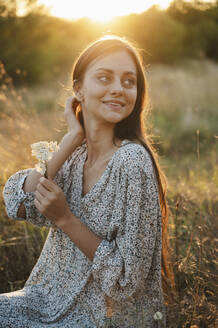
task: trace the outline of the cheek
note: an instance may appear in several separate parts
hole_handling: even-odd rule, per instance
[[[137,90],[130,92],[128,96],[129,103],[134,106],[137,98]]]
[[[99,86],[99,84],[93,83],[93,80],[92,83],[89,84],[89,86],[84,88],[84,94],[85,98],[89,99],[90,100],[100,100],[98,99],[104,96],[106,92],[106,88],[103,86]]]

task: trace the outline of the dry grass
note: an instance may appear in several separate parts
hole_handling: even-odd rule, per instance
[[[176,292],[172,303],[168,305],[168,327],[212,328],[217,326],[216,315],[216,258],[215,253],[217,224],[218,194],[217,133],[216,129],[217,115],[217,98],[218,66],[209,62],[188,62],[178,67],[155,66],[148,69],[148,77],[153,105],[153,113],[150,118],[153,123],[155,133],[160,136],[161,144],[159,145],[162,163],[168,177],[168,197],[171,213],[169,227],[173,265],[176,283]],[[59,140],[62,134],[63,126],[60,122],[62,116],[58,106],[57,89],[53,87],[43,86],[29,90],[16,90],[2,68],[2,77],[5,81],[1,88],[0,97],[0,173],[0,193],[7,178],[17,170],[33,166],[33,160],[30,155],[30,144],[40,140]],[[40,229],[24,222],[14,222],[6,217],[2,199],[0,199],[0,292],[12,291],[22,287],[38,257],[47,234],[46,228]],[[47,107],[49,101],[49,110],[42,109]]]
[[[147,67],[147,76],[150,88],[149,92],[150,92],[152,101],[155,108],[161,108],[171,112],[177,110],[182,112],[184,126],[190,125],[198,126],[204,124],[201,114],[209,110],[214,110],[217,106],[218,65],[209,61],[189,61],[180,64],[175,67],[171,66],[156,65],[152,67]]]

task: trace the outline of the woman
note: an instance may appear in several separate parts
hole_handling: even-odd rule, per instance
[[[147,89],[141,59],[135,48],[126,41],[117,37],[99,39],[84,50],[75,63],[72,76],[74,93],[66,102],[65,114],[68,125],[68,132],[61,141],[59,150],[48,163],[48,179],[43,178],[35,169],[22,170],[13,175],[7,182],[4,189],[4,199],[9,217],[19,220],[25,219],[37,225],[51,227],[39,259],[23,289],[0,296],[0,327],[79,327],[105,327],[110,317],[110,327],[157,327],[159,322],[154,320],[156,312],[160,312],[165,323],[165,312],[161,281],[161,255],[163,255],[162,268],[162,276],[167,278],[165,255],[161,240],[166,241],[166,225],[167,215],[161,171],[151,146],[143,131],[143,110],[146,104]]]

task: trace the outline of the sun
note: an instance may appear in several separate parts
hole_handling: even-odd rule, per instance
[[[110,20],[116,16],[123,16],[127,15],[131,13],[140,13],[146,10],[153,5],[158,5],[162,9],[167,8],[171,0],[146,0],[148,1],[140,0],[125,0],[121,1],[115,0],[106,1],[98,0],[80,0],[76,1],[64,0],[39,0],[38,3],[42,4],[49,8],[50,8],[50,13],[51,15],[67,19],[78,19],[82,17],[88,17],[94,20],[101,22],[105,22]]]

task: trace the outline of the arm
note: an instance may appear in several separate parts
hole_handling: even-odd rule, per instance
[[[102,239],[78,219],[71,211],[66,200],[65,196],[63,192],[50,178],[48,179],[42,177],[37,187],[36,192],[36,197],[34,201],[36,208],[52,222],[59,228],[66,233],[79,249],[92,261],[96,250]]]
[[[121,188],[127,187],[124,195],[122,192],[118,198],[117,207],[118,215],[122,214],[122,227],[120,227],[115,239],[111,241],[103,240],[97,250],[93,261],[92,272],[94,278],[102,290],[110,297],[116,300],[121,301],[126,299],[134,294],[140,287],[145,285],[145,281],[149,273],[152,262],[155,249],[158,225],[160,223],[158,196],[155,186],[155,182],[153,176],[147,176],[142,165],[136,165],[134,169],[130,169],[126,174],[126,179],[124,176],[121,181]]]
[[[119,227],[116,236],[113,240],[103,240],[96,252],[93,260],[92,271],[93,276],[102,291],[108,296],[115,300],[120,301],[125,300],[132,296],[135,292],[146,288],[146,281],[151,273],[150,270],[153,266],[154,262],[159,263],[161,259],[161,215],[159,201],[158,190],[153,170],[152,162],[147,152],[140,146],[129,147],[125,152],[119,172],[119,182],[117,187],[117,191],[112,220],[116,226],[118,216],[119,220]]]
[[[68,132],[63,138],[59,146],[60,147],[58,152],[54,153],[54,154],[52,158],[48,163],[48,175],[52,178],[54,178],[57,173],[57,172],[61,167],[65,161],[75,149],[81,142],[83,139],[83,134],[80,134],[74,131],[70,132]],[[30,192],[35,192],[37,184],[39,183],[39,179],[43,176],[35,170],[33,170],[26,178],[23,187],[23,189],[25,193]],[[18,216],[24,218],[26,218],[26,213],[24,204],[22,203],[18,210]]]
[[[102,238],[101,238],[89,228],[78,219],[73,213],[69,212],[66,216],[66,220],[65,218],[56,225],[64,232],[68,235],[73,242],[86,256],[90,261],[93,261],[94,256],[97,249],[99,245],[102,241]]]
[[[22,219],[26,219],[35,224],[42,225],[44,224],[45,219],[41,213],[36,208],[34,204],[35,193],[36,187],[42,174],[33,169],[19,171],[9,178],[4,188],[3,194],[6,206],[6,209],[9,217],[20,220]],[[65,115],[68,125],[68,133],[63,138],[60,144],[60,148],[58,152],[54,154],[53,158],[48,162],[48,175],[56,181],[60,187],[62,175],[61,169],[63,164],[66,160],[73,152],[77,146],[81,143],[84,137],[84,132],[75,116],[74,110],[78,104],[77,100],[73,97],[69,97],[66,103],[65,110]],[[50,225],[49,220],[47,222],[49,227]]]
[[[54,153],[53,157],[48,163],[48,175],[53,179],[57,172],[69,156],[75,149],[84,139],[84,131],[78,120],[75,115],[75,111],[79,103],[77,99],[73,95],[67,99],[66,103],[64,115],[68,125],[68,132],[63,138],[59,145],[60,148],[58,152]],[[25,192],[31,192],[36,190],[36,187],[39,182],[39,180],[42,175],[35,170],[29,175],[25,181],[23,188]]]
[[[48,163],[48,175],[53,179],[60,168],[69,156],[82,141],[84,138],[84,132],[75,115],[75,111],[79,103],[77,99],[72,96],[67,99],[65,107],[65,113],[64,111],[65,116],[68,126],[68,132],[63,138],[59,146],[59,151],[54,154],[52,158]],[[25,179],[25,182],[23,188],[24,192],[35,192],[37,184],[39,183],[39,179],[43,176],[35,170]],[[24,204],[21,204],[18,211],[18,216],[21,217],[26,218],[26,213]]]

